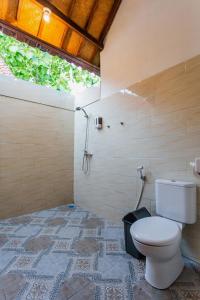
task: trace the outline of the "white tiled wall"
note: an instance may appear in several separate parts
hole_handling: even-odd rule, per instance
[[[89,150],[93,153],[90,168],[90,174],[84,175],[81,170],[82,155],[83,151],[85,119],[81,113],[76,112],[75,123],[75,201],[82,206],[92,210],[98,214],[116,221],[120,221],[124,214],[134,209],[140,189],[140,183],[136,171],[137,166],[144,165],[147,177],[147,182],[142,203],[154,214],[155,209],[154,180],[158,177],[194,181],[198,186],[198,215],[200,219],[200,200],[199,195],[200,177],[194,175],[189,163],[200,155],[200,58],[199,56],[130,87],[132,91],[138,95],[137,97],[117,93],[85,108],[90,116]],[[186,226],[184,233],[184,254],[200,261],[200,241],[199,237],[200,223],[199,219],[196,225]],[[102,116],[104,121],[104,129],[99,131],[95,129],[94,120],[96,116]],[[124,122],[123,127],[119,122]]]
[[[6,96],[0,96],[0,110],[1,114],[0,121],[0,218],[4,218],[56,206],[73,201],[73,169],[74,113],[61,109],[63,107],[73,109],[73,99],[50,89],[46,89],[46,93],[44,87],[35,86],[23,81],[16,81],[7,77],[0,77],[0,94],[6,94]],[[56,105],[61,108],[55,108],[38,104],[37,101],[45,104]],[[11,97],[17,97],[22,98],[26,101],[22,101]]]

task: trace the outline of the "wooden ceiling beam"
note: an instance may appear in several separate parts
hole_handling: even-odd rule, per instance
[[[18,13],[20,2],[20,0],[17,0],[17,4],[16,11],[15,20],[16,22],[18,17]]]
[[[68,11],[67,15],[70,19],[71,16],[76,3],[76,0],[71,0],[71,1]]]
[[[57,7],[52,4],[47,0],[38,0],[36,1],[42,5],[42,6],[47,7],[57,16],[63,20],[68,26],[79,34],[84,38],[91,42],[101,50],[103,49],[103,43],[100,42],[95,38],[91,35],[84,29],[79,26],[67,16],[60,11]]]
[[[100,37],[99,41],[103,44],[104,44],[104,41],[107,34],[111,26],[117,12],[122,1],[123,0],[115,0],[115,1],[111,10],[109,14],[107,22],[106,22],[101,34]],[[98,49],[97,47],[94,51],[92,58],[90,62],[92,63],[98,51]]]
[[[88,29],[93,19],[95,13],[98,7],[99,1],[100,0],[94,0],[94,2],[92,8],[88,17],[88,19],[85,26],[85,30],[89,30]]]
[[[61,48],[62,48],[67,51],[67,49],[70,39],[72,33],[72,29],[70,28],[68,28],[63,38],[63,42]],[[71,0],[71,2],[68,10],[68,14],[67,14],[70,19],[72,14],[76,3],[76,0]]]
[[[80,66],[84,69],[86,69],[91,72],[93,72],[98,75],[100,75],[100,68],[91,64],[91,63],[85,61],[80,58],[74,56],[67,53],[63,50],[52,45],[44,41],[39,38],[32,35],[20,29],[15,27],[9,23],[5,21],[0,19],[0,31],[1,31],[7,35],[11,36],[22,42],[24,42],[33,47],[36,47],[53,55],[56,55],[66,60],[70,63],[74,63],[75,65]]]
[[[112,8],[110,12],[106,23],[104,27],[100,36],[100,39],[99,40],[101,44],[104,44],[104,41],[107,34],[111,26],[117,12],[122,1],[123,0],[115,0]]]
[[[94,0],[94,2],[91,10],[86,23],[84,28],[87,32],[88,30],[88,29],[93,19],[94,15],[95,12],[98,6],[99,2],[99,0]],[[77,52],[77,55],[79,55],[82,47],[84,43],[84,39],[80,44]]]

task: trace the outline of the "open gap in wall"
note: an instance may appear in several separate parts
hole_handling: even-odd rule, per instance
[[[37,48],[32,47],[15,39],[0,32],[0,73],[7,75],[11,75],[17,78],[32,82],[43,86],[50,87],[57,90],[71,93],[75,90],[81,90],[90,87],[99,85],[100,79],[97,75],[81,68],[57,56],[54,56]]]

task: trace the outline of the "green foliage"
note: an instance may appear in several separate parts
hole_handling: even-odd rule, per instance
[[[18,78],[36,83],[37,84],[54,88],[54,89],[69,92],[71,92],[71,84],[79,84],[86,87],[90,87],[99,84],[100,78],[94,74],[89,72],[66,61],[62,59],[57,56],[53,56],[36,48],[30,47],[30,46],[4,34],[0,32],[0,55],[8,66],[14,75]]]

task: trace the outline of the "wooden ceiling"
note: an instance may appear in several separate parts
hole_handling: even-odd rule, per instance
[[[121,2],[121,0],[0,0],[0,30],[20,40],[28,43],[32,46],[38,47],[52,54],[56,54],[63,58],[98,74],[100,73],[100,51],[103,50],[105,38],[110,27]],[[43,14],[43,10],[45,6],[51,10],[49,23],[44,21]]]

